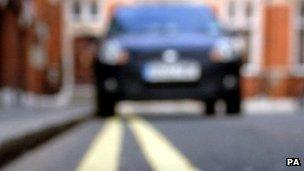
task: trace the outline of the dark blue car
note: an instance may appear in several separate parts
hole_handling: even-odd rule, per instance
[[[197,99],[206,102],[206,113],[210,115],[214,114],[214,108],[216,100],[221,99],[226,102],[226,109],[228,114],[239,114],[241,101],[240,90],[240,69],[242,53],[241,48],[234,42],[234,38],[228,36],[227,32],[221,29],[212,11],[209,7],[202,6],[180,5],[141,5],[135,6],[121,7],[115,10],[107,36],[100,44],[100,50],[95,65],[97,93],[97,99],[98,115],[103,116],[110,116],[114,115],[114,106],[117,101],[129,99],[133,100],[166,99]]]

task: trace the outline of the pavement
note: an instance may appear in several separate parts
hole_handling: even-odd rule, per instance
[[[142,114],[144,113],[153,114],[172,115],[180,114],[195,115],[200,115],[205,109],[205,105],[197,101],[189,100],[178,100],[172,101],[168,100],[166,101],[145,101],[137,102],[127,101],[118,104],[116,109],[117,113],[124,115]],[[282,99],[263,97],[256,97],[243,100],[242,106],[243,114],[246,115],[262,115],[285,114],[292,115],[298,113],[301,109],[297,100],[293,98],[282,98]],[[216,110],[219,115],[223,114],[225,110],[225,106],[223,102],[219,101],[216,105]]]
[[[169,116],[157,117],[153,116],[139,117],[113,118],[106,120],[96,118],[81,124],[34,149],[23,155],[2,169],[4,171],[65,171],[69,170],[86,171],[113,170],[130,171],[139,170],[144,171],[155,170],[176,171],[174,170],[189,171],[195,170],[216,171],[273,171],[304,170],[303,166],[286,167],[286,158],[291,157],[300,159],[303,165],[304,157],[304,123],[304,115],[283,115],[245,115],[241,117],[220,117],[214,118],[198,116],[185,116],[173,117]]]
[[[40,143],[59,132],[64,130],[67,127],[82,121],[91,116],[94,110],[93,106],[90,104],[72,104],[66,107],[56,108],[45,107],[43,108],[30,108],[19,106],[12,107],[8,108],[0,109],[0,165],[2,164],[19,153]]]
[[[293,98],[276,98],[258,97],[254,97],[256,98],[251,98],[244,101],[243,105],[244,113],[250,115],[256,115],[261,114],[263,115],[268,114],[272,115],[273,114],[297,114],[303,110],[299,105],[299,101],[297,99]]]

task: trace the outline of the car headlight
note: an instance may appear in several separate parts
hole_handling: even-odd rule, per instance
[[[112,41],[107,43],[101,48],[100,49],[99,56],[99,60],[103,63],[110,65],[124,65],[128,63],[129,61],[129,56],[128,52],[124,50],[118,42],[116,42]]]
[[[210,55],[211,61],[215,62],[216,63],[221,63],[230,62],[235,60],[240,57],[241,50],[242,52],[243,50],[243,45],[240,44],[244,42],[235,41],[234,39],[226,38],[225,38],[217,41],[212,50]]]

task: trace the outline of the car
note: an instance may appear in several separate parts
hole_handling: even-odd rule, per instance
[[[142,4],[140,5],[126,6],[118,7],[113,14],[107,34],[100,43],[99,50],[94,66],[95,68],[97,95],[97,114],[104,117],[113,116],[115,104],[119,101],[126,100],[151,100],[174,99],[193,99],[205,102],[207,115],[214,115],[215,111],[215,104],[218,99],[225,100],[227,114],[232,115],[240,114],[241,104],[240,81],[240,68],[242,63],[243,49],[236,37],[231,34],[220,25],[212,9],[208,6],[180,5],[164,5]]]

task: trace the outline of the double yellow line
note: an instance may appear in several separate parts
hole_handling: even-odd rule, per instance
[[[121,121],[116,118],[114,118],[106,121],[104,127],[93,142],[90,148],[87,153],[84,157],[79,166],[77,170],[80,171],[115,171],[119,169],[118,166],[119,168],[120,155],[122,144],[123,131]]]
[[[191,162],[163,135],[147,122],[142,119],[136,117],[128,119],[128,125],[131,129],[134,134],[137,141],[144,155],[152,170],[157,171],[192,171],[199,170],[191,164]],[[118,118],[114,118],[107,120],[105,126],[98,135],[80,164],[77,171],[119,171],[120,156],[122,149],[123,132],[123,128],[122,121]]]

